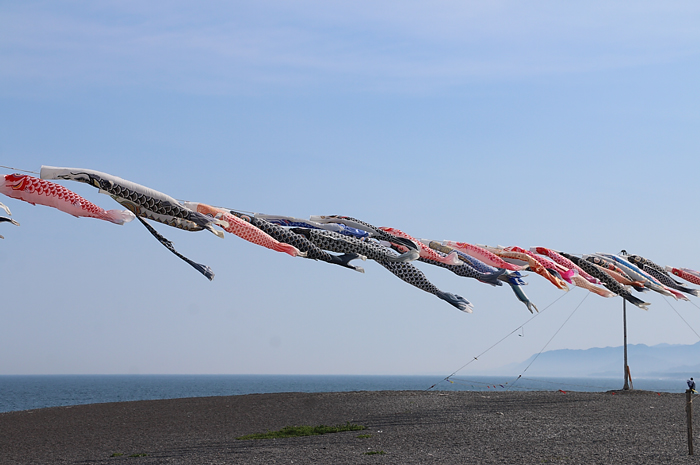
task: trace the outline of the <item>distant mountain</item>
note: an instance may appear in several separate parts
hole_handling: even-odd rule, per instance
[[[510,364],[495,370],[499,373],[520,374],[531,362],[532,364],[527,371],[528,376],[594,377],[623,376],[623,347],[615,347],[593,348],[582,350],[563,349],[543,352],[539,356],[535,355],[522,362]],[[628,345],[628,363],[632,377],[678,377],[695,376],[700,378],[700,342],[692,345],[680,345],[662,344],[651,346],[640,344]]]

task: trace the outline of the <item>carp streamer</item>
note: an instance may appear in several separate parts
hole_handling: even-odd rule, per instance
[[[675,278],[700,286],[700,272],[689,268],[664,266],[640,255],[595,253],[579,256],[545,247],[493,246],[478,245],[458,240],[440,240],[420,238],[393,227],[377,226],[350,216],[332,215],[314,215],[305,220],[289,216],[242,212],[198,202],[182,201],[162,192],[106,173],[90,169],[41,166],[40,178],[24,174],[8,174],[0,177],[0,192],[10,198],[57,209],[76,217],[94,218],[121,225],[136,219],[165,247],[210,280],[215,276],[210,267],[193,261],[177,251],[171,242],[149,224],[149,220],[180,229],[194,232],[206,230],[223,238],[224,231],[253,244],[291,256],[333,264],[364,273],[364,268],[350,263],[355,260],[373,260],[403,281],[444,301],[463,312],[471,313],[475,305],[458,294],[439,289],[413,262],[445,268],[462,277],[494,287],[510,286],[516,297],[531,313],[539,311],[523,291],[525,271],[541,276],[560,290],[567,291],[569,284],[605,298],[618,296],[645,310],[651,305],[633,294],[650,290],[676,299],[689,300],[688,296],[700,297],[700,291]],[[53,181],[74,181],[91,185],[110,197],[125,209],[106,210]],[[0,216],[0,222],[19,226],[6,205],[0,202],[0,208],[7,216]]]

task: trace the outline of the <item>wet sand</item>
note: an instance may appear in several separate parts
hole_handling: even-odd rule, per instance
[[[263,464],[286,463],[315,464],[437,463],[524,464],[558,463],[567,464],[622,464],[699,463],[698,456],[688,456],[685,405],[685,395],[639,391],[610,393],[385,391],[379,392],[258,394],[238,396],[112,403],[0,413],[0,464]],[[349,422],[367,426],[367,430],[306,437],[263,440],[236,440],[238,436],[296,425],[336,425]],[[696,424],[695,438],[700,456],[700,423]],[[697,419],[700,402],[693,412]]]

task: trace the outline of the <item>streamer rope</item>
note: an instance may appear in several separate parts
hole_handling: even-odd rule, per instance
[[[495,343],[486,349],[449,375],[426,389],[427,392],[432,389],[440,383],[447,381],[457,373],[475,361],[480,357],[488,352],[529,323],[536,318],[544,313],[548,309],[569,293],[564,293],[536,314],[531,317],[524,323],[520,325]]]
[[[16,168],[0,165],[0,168],[2,168],[10,170],[17,172],[22,172],[34,174],[39,175],[41,174],[35,171],[27,170],[25,170]]]
[[[562,324],[542,348],[540,351],[513,382],[511,386],[515,384],[537,359],[556,336],[572,317],[581,306],[591,293],[587,293],[582,300],[575,308]]]

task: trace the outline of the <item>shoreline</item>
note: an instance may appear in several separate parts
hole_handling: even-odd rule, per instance
[[[551,378],[504,376],[487,376],[477,375],[453,378],[453,383],[444,381],[444,375],[438,378],[424,375],[0,375],[0,413],[52,407],[82,405],[100,403],[216,396],[228,396],[261,393],[377,391],[427,390],[435,384],[435,390],[451,392],[458,391],[555,391],[559,389],[567,391],[602,392],[622,388],[622,380],[615,378]],[[639,389],[660,392],[685,392],[685,379],[636,378],[633,386]]]
[[[143,464],[230,463],[453,463],[696,463],[700,460],[688,455],[684,394],[633,390],[600,392],[516,391],[373,391],[257,394],[79,405],[0,413],[0,464],[88,463],[92,464],[133,463]],[[236,437],[291,426],[339,425],[348,422],[366,426],[365,431],[292,438],[242,441]]]

